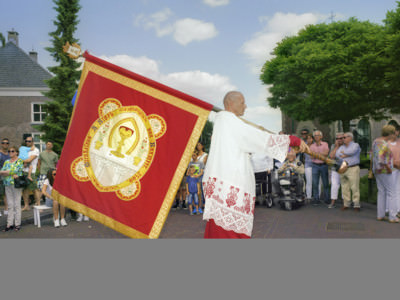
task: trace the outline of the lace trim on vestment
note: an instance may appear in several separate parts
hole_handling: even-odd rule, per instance
[[[207,182],[203,182],[204,195],[206,199],[206,207],[203,218],[206,220],[213,219],[217,225],[228,231],[231,230],[237,233],[241,233],[246,235],[251,236],[253,225],[255,200],[255,196],[253,193],[246,191],[239,187],[234,186],[215,177],[209,177]]]

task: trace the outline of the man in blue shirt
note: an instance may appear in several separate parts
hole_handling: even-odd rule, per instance
[[[346,132],[344,135],[344,140],[343,144],[336,152],[336,158],[339,160],[339,164],[341,164],[343,160],[347,162],[348,166],[347,170],[342,174],[340,174],[340,179],[342,190],[343,204],[342,211],[349,209],[352,201],[353,203],[354,211],[359,212],[360,210],[360,193],[359,189],[360,173],[360,155],[361,149],[358,143],[353,142],[353,134],[350,132]],[[352,199],[350,198],[352,193]]]

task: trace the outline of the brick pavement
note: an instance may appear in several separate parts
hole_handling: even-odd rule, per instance
[[[253,233],[252,238],[258,239],[275,238],[283,239],[288,238],[309,238],[313,239],[318,238],[328,239],[333,238],[400,238],[400,224],[394,224],[376,221],[376,206],[363,202],[361,212],[347,211],[342,211],[337,207],[329,210],[327,206],[322,204],[316,207],[309,205],[304,206],[299,209],[290,211],[286,211],[274,206],[269,209],[264,206],[256,206]],[[202,238],[204,233],[205,223],[200,215],[194,216],[190,216],[187,210],[171,211],[162,231],[160,238]]]
[[[342,212],[339,208],[329,209],[324,204],[317,207],[308,205],[292,211],[284,211],[275,206],[269,209],[264,206],[256,206],[253,234],[254,239],[300,239],[304,238],[313,239],[326,239],[337,238],[348,239],[353,238],[357,239],[393,238],[400,239],[400,224],[394,224],[376,221],[376,206],[362,202],[361,212],[347,211]],[[22,212],[22,230],[18,232],[4,233],[0,232],[0,238],[126,238],[125,236],[93,220],[86,222],[79,223],[73,220],[67,214],[67,221],[69,225],[65,228],[54,228],[52,221],[52,212],[42,212],[42,227],[38,228],[33,225],[33,217],[32,210]],[[177,210],[170,212],[159,238],[164,239],[202,239],[205,225],[201,215],[190,216],[188,210]],[[6,216],[0,216],[0,227],[4,228],[6,221]]]

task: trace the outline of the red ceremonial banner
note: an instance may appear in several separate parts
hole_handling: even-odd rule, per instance
[[[179,186],[212,106],[205,102],[90,55],[86,52],[84,65],[72,116],[67,135],[60,159],[52,194],[54,198],[62,204],[132,238],[158,238],[169,212]]]

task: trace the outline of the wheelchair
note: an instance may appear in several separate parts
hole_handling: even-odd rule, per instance
[[[289,168],[285,170],[280,172],[276,170],[273,174],[273,178],[272,180],[274,187],[274,192],[270,194],[272,194],[272,200],[274,204],[278,204],[282,210],[291,210],[296,209],[304,205],[305,203],[304,182],[303,175],[299,174],[292,168]],[[300,194],[296,193],[300,191]]]
[[[271,174],[272,173],[264,171],[266,172],[261,172],[255,173],[256,189],[256,204],[264,205],[268,208],[270,208],[274,205],[272,197],[272,187],[271,178]]]

